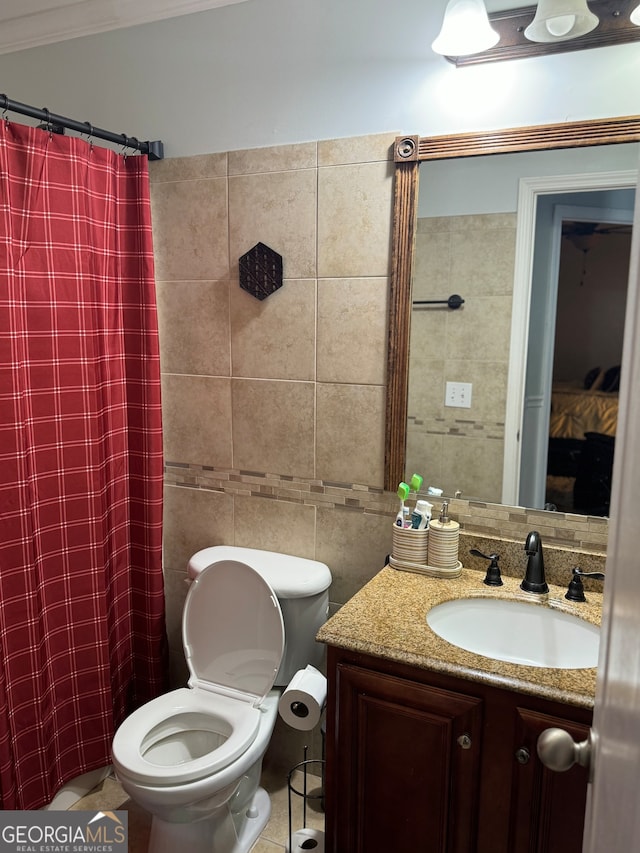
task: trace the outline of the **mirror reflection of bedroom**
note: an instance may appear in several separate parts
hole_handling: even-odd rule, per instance
[[[521,495],[529,505],[594,516],[608,516],[618,408],[618,398],[629,265],[634,194],[631,189],[608,192],[609,200],[598,200],[598,207],[587,208],[585,196],[579,206],[550,202],[548,222],[552,222],[546,248],[534,257],[533,285],[526,394],[530,416],[523,429],[523,459],[535,457],[534,445],[543,457],[546,449],[546,477],[523,478]],[[536,277],[552,279],[557,271],[557,280],[536,303]],[[534,393],[550,383],[551,395]]]

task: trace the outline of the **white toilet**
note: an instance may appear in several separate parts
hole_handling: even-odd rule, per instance
[[[188,685],[152,700],[131,714],[116,731],[112,747],[112,760],[118,778],[129,797],[153,815],[148,853],[248,853],[267,823],[271,808],[268,794],[259,785],[262,761],[275,725],[280,694],[298,669],[322,663],[323,647],[314,641],[317,631],[327,618],[330,571],[324,563],[271,552],[228,546],[217,546],[201,550],[189,560],[188,572],[193,581],[185,603],[182,622],[183,643],[190,676]]]

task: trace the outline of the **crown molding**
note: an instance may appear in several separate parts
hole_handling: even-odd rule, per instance
[[[208,10],[222,6],[245,2],[245,0],[133,0],[113,0],[107,3],[102,0],[17,0],[3,0],[0,15],[0,55],[94,34]]]

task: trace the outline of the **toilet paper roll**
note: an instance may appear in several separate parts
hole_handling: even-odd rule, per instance
[[[296,672],[281,697],[279,703],[279,713],[282,719],[292,728],[302,731],[308,731],[312,729],[319,723],[326,699],[327,683],[325,676],[309,664],[305,669]]]
[[[315,853],[324,853],[325,849],[325,836],[324,831],[312,828],[303,828],[294,833],[292,839],[291,848],[287,845],[287,853],[301,853],[313,849]]]

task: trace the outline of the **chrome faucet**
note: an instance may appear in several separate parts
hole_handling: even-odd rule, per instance
[[[548,592],[548,586],[546,582],[545,575],[543,552],[541,537],[538,531],[531,531],[527,536],[524,547],[528,557],[525,576],[520,586],[525,591],[537,594],[543,594]]]

